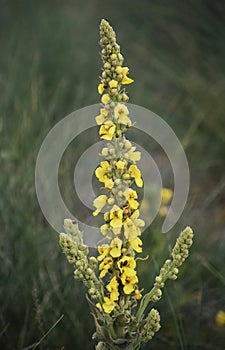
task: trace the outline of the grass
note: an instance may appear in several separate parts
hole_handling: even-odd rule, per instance
[[[146,249],[150,252],[149,266],[140,264],[141,281],[146,290],[161,262],[168,254],[169,246],[184,225],[190,224],[196,232],[195,243],[190,257],[176,283],[168,283],[166,294],[159,304],[163,328],[152,342],[151,347],[189,350],[212,349],[222,350],[224,343],[224,328],[216,327],[214,318],[217,311],[224,308],[224,276],[225,266],[224,245],[224,190],[225,184],[224,153],[225,129],[223,112],[225,108],[224,95],[225,78],[224,19],[225,7],[222,1],[212,3],[188,1],[184,3],[173,0],[169,3],[141,1],[137,10],[133,3],[127,2],[122,10],[120,1],[110,1],[106,4],[96,0],[92,2],[69,1],[64,4],[51,0],[35,2],[23,1],[6,1],[0,3],[0,94],[1,98],[0,111],[0,214],[1,232],[0,249],[1,271],[0,306],[0,348],[7,350],[20,349],[68,349],[78,348],[92,349],[91,337],[93,325],[84,295],[86,290],[77,282],[73,281],[72,272],[60,250],[57,235],[46,222],[37,203],[34,184],[35,161],[43,139],[56,122],[74,110],[98,102],[96,87],[101,64],[98,54],[98,27],[100,18],[105,17],[113,24],[135,84],[129,88],[131,102],[147,107],[164,118],[172,127],[184,145],[189,161],[191,176],[191,189],[188,203],[181,219],[172,232],[167,235],[160,235],[160,220],[156,221],[144,236]],[[69,188],[74,186],[70,180],[73,169],[69,159],[76,150],[73,146],[64,161],[68,174],[60,180],[67,202],[72,202]],[[162,173],[167,174],[168,162],[159,149],[153,148]],[[170,185],[172,181],[170,173],[165,179],[166,185]],[[74,203],[75,210],[80,203]]]

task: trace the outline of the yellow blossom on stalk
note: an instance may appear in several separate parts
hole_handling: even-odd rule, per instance
[[[120,160],[115,163],[117,164],[115,164],[117,169],[120,170],[124,170],[125,166],[126,166],[126,162],[121,160]]]
[[[131,209],[137,209],[139,205],[139,202],[135,200],[138,198],[137,193],[136,191],[131,189],[132,188],[128,188],[123,192],[125,193],[123,193],[126,198],[126,199],[128,202]]]
[[[115,205],[114,205],[111,210],[110,213],[110,226],[114,228],[121,228],[123,224],[122,219],[123,221],[123,211],[119,206]]]
[[[97,259],[100,261],[101,261],[107,256],[108,256],[110,249],[108,244],[103,244],[102,246],[98,246],[98,251],[100,255],[99,255]]]
[[[137,300],[139,300],[143,297],[142,296],[141,292],[137,289],[135,291],[135,296]]]
[[[110,257],[106,257],[99,266],[99,270],[101,271],[100,276],[100,278],[106,277],[104,276],[106,275],[113,265],[113,259]]]
[[[95,119],[97,124],[100,125],[104,123],[106,119],[107,115],[108,117],[109,111],[107,109],[103,108],[100,109],[100,114],[98,116],[97,115]]]
[[[107,289],[110,293],[110,300],[111,300],[115,301],[119,299],[119,294],[118,290],[119,284],[115,275],[111,280],[109,284],[106,287]]]
[[[97,303],[96,306],[101,311],[102,311],[102,307],[103,309],[106,314],[110,314],[113,310],[117,304],[114,301],[107,297],[104,297],[104,302],[101,307],[100,303]]]
[[[99,181],[104,183],[106,188],[112,189],[111,188],[113,187],[114,183],[112,179],[110,177],[111,170],[112,170],[110,165],[108,161],[104,161],[100,163],[100,167],[99,167],[95,170],[95,174]]]
[[[121,252],[122,244],[123,244],[122,240],[117,237],[115,238],[111,241],[110,248],[110,254],[113,258],[117,258],[121,256]]]
[[[101,138],[105,140],[113,140],[111,139],[115,136],[114,135],[116,128],[115,124],[112,121],[108,120],[104,122],[105,123],[101,125],[99,132],[100,135],[102,135]]]
[[[97,207],[95,208],[97,209],[93,212],[93,216],[97,216],[105,205],[106,205],[108,198],[106,195],[101,195],[97,197],[93,202],[93,206]]]
[[[138,227],[143,227],[145,224],[143,220],[138,218],[139,216],[139,210],[135,210],[131,216],[131,217],[126,219],[124,223],[124,235],[127,239],[131,246],[135,251],[139,253],[142,252],[142,242],[140,238],[139,237],[141,234],[140,228]]]
[[[118,262],[117,264],[119,269],[121,273],[125,272],[127,276],[128,275],[131,276],[136,274],[135,267],[136,269],[136,262],[134,258],[129,256],[123,256]]]
[[[107,224],[103,224],[100,228],[101,233],[105,236],[107,235],[109,229],[109,225]]]
[[[142,187],[143,185],[143,181],[141,177],[141,173],[139,169],[138,169],[136,165],[132,164],[132,166],[131,164],[128,170],[128,174],[129,172],[130,176],[134,178],[135,182],[138,187]]]
[[[126,76],[129,74],[129,69],[128,67],[124,67],[118,66],[116,69],[116,71],[117,73],[122,75],[122,79],[120,83],[123,84],[129,84],[133,83],[134,80]]]
[[[98,91],[100,95],[102,94],[105,88],[105,84],[104,83],[100,83],[98,86]]]
[[[123,124],[130,126],[131,126],[131,121],[129,117],[128,116],[129,112],[127,107],[123,104],[119,103],[115,106],[114,111],[114,116],[118,122],[118,123]]]
[[[111,100],[110,95],[108,94],[104,94],[101,99],[101,101],[104,105],[109,103]]]
[[[137,253],[141,253],[142,251],[142,244],[143,244],[140,238],[138,237],[135,238],[131,239],[130,238],[129,242],[131,246]]]
[[[128,275],[124,272],[121,276],[121,280],[123,284],[124,287],[123,288],[124,293],[128,295],[132,293],[134,290],[134,286],[138,281],[138,276],[137,278],[136,274],[131,276]]]
[[[127,152],[124,155],[125,157],[134,163],[135,163],[141,159],[141,153],[139,151],[135,151],[136,149],[135,145],[134,147],[130,147],[132,148]]]
[[[117,81],[113,79],[109,82],[109,87],[112,88],[117,88],[118,85],[118,81]]]

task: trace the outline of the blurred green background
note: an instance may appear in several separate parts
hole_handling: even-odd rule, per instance
[[[130,102],[146,107],[163,117],[174,130],[184,146],[189,162],[191,177],[191,188],[188,202],[183,216],[171,233],[164,235],[160,234],[161,220],[156,220],[145,236],[146,255],[150,249],[149,267],[140,265],[141,283],[146,290],[154,278],[154,272],[168,254],[168,248],[184,225],[192,226],[196,234],[191,256],[183,268],[178,281],[168,283],[164,297],[157,306],[161,312],[162,329],[144,349],[180,349],[185,350],[224,349],[225,339],[225,328],[215,323],[215,316],[219,310],[225,311],[225,169],[224,165],[225,153],[225,1],[189,0],[152,1],[84,0],[50,1],[0,0],[0,232],[0,348],[4,350],[21,349],[34,349],[37,342],[49,331],[49,335],[41,342],[39,349],[93,349],[91,338],[94,329],[84,294],[86,289],[72,279],[72,271],[58,245],[58,236],[45,220],[37,202],[34,183],[35,160],[42,142],[49,130],[62,118],[73,111],[100,101],[96,89],[101,68],[98,43],[98,28],[101,18],[107,18],[115,29],[126,63],[130,68],[130,75],[136,82],[129,87]],[[71,157],[63,161],[62,191],[69,194],[72,186]],[[162,171],[168,162],[158,153],[159,165]],[[171,186],[171,177],[165,180],[165,185]],[[71,155],[76,155],[76,149],[71,147]],[[68,202],[74,200],[68,194]],[[75,202],[75,208],[80,204]]]

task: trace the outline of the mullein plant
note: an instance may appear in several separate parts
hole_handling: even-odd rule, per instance
[[[104,223],[100,228],[103,239],[97,247],[98,255],[90,256],[88,248],[83,242],[82,235],[76,222],[69,219],[64,220],[65,233],[60,233],[60,244],[69,261],[75,268],[74,275],[75,279],[81,280],[88,288],[87,299],[90,305],[96,329],[93,338],[96,342],[96,350],[139,350],[142,342],[147,343],[160,328],[160,315],[156,308],[151,306],[160,300],[163,288],[167,279],[176,279],[181,266],[189,254],[189,249],[192,244],[193,232],[190,227],[186,227],[177,240],[168,260],[166,260],[155,279],[151,290],[142,296],[143,291],[138,286],[137,262],[143,258],[137,256],[142,250],[141,230],[146,223],[140,218],[138,196],[133,186],[143,187],[142,173],[136,164],[141,158],[141,154],[131,142],[126,139],[125,133],[133,124],[129,116],[129,111],[126,105],[128,98],[124,86],[134,81],[128,76],[129,68],[123,65],[124,59],[120,51],[120,47],[117,43],[115,33],[107,21],[103,19],[100,25],[100,35],[101,55],[103,62],[103,68],[98,91],[101,96],[101,110],[95,121],[99,126],[99,135],[102,140],[106,140],[106,144],[101,151],[102,160],[94,172],[102,186],[102,194],[95,198],[93,204],[95,208],[93,215],[97,216],[104,209]]]

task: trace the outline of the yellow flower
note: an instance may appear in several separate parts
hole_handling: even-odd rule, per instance
[[[127,188],[124,192],[125,193],[123,193],[130,206],[131,209],[137,209],[139,205],[138,201],[134,200],[138,198],[136,191],[132,190],[131,188]]]
[[[136,147],[134,147],[136,146],[132,147],[129,151],[124,154],[124,155],[126,158],[134,163],[136,163],[137,160],[138,162],[141,158],[141,153],[138,151],[135,152]]]
[[[121,84],[129,84],[133,83],[134,80],[130,78],[127,77],[127,76],[129,73],[129,68],[127,67],[122,67],[122,72],[121,72],[123,77],[122,78]]]
[[[138,169],[136,165],[132,164],[129,168],[128,171],[131,177],[133,177],[137,186],[140,187],[144,186],[143,185],[143,182],[141,177],[141,173],[139,169]]]
[[[100,114],[98,116],[97,115],[95,119],[97,124],[100,125],[104,123],[106,117],[108,116],[109,112],[107,109],[103,108],[100,109]]]
[[[161,205],[167,205],[171,200],[173,196],[173,191],[171,189],[167,188],[162,188],[161,193]]]
[[[167,216],[168,212],[169,211],[167,206],[162,206],[159,208],[159,212],[158,213],[160,217],[164,217]]]
[[[107,274],[109,269],[111,269],[111,268],[113,264],[113,259],[110,257],[106,257],[99,266],[99,270],[101,271],[100,276],[100,278],[102,278]]]
[[[108,234],[109,226],[108,224],[103,224],[100,228],[101,233],[105,236]]]
[[[118,82],[116,80],[112,79],[109,83],[109,87],[112,88],[117,88],[118,84]]]
[[[110,95],[108,94],[104,94],[101,99],[101,102],[104,104],[108,104],[111,100]]]
[[[121,66],[117,66],[116,69],[116,73],[118,74],[122,74],[123,68]]]
[[[215,318],[216,325],[219,327],[224,327],[225,325],[225,312],[221,310],[219,310],[216,315]]]
[[[104,183],[109,179],[108,175],[111,170],[111,169],[110,165],[108,161],[102,161],[104,162],[100,162],[100,167],[98,167],[95,171],[95,173],[96,177],[100,180],[99,181]]]
[[[119,294],[118,290],[119,284],[115,275],[111,280],[109,284],[106,287],[107,289],[110,293],[110,300],[111,300],[115,301],[119,299]]]
[[[97,209],[93,212],[93,216],[97,216],[105,205],[106,205],[108,198],[106,195],[101,195],[97,197],[93,202],[93,206],[97,207],[95,208]]]
[[[100,261],[101,261],[107,256],[108,256],[110,249],[108,244],[103,244],[102,246],[98,246],[98,251],[100,255],[99,255],[97,259]]]
[[[123,170],[125,168],[126,164],[126,162],[121,160],[120,160],[115,163],[117,164],[115,164],[118,170]]]
[[[101,311],[102,311],[102,307],[103,309],[106,314],[110,314],[113,310],[117,304],[114,301],[107,297],[104,297],[104,302],[101,307],[100,303],[96,304],[96,307]]]
[[[127,276],[134,276],[136,273],[135,269],[136,267],[136,262],[134,258],[129,256],[123,256],[118,262],[118,267],[121,273],[125,272]]]
[[[130,126],[131,126],[131,122],[128,116],[129,112],[127,107],[124,104],[120,103],[119,103],[115,106],[114,111],[114,115],[119,124],[124,124]]]
[[[104,135],[100,137],[102,138],[100,139],[111,140],[112,140],[113,137],[115,132],[116,126],[112,121],[109,120],[107,121],[103,124],[101,126],[99,132],[100,135]]]
[[[129,240],[129,242],[131,246],[137,253],[141,253],[142,251],[142,242],[140,238],[138,237],[135,238],[131,240]]]
[[[137,289],[135,291],[135,296],[137,300],[139,300],[143,297],[142,296],[141,292]]]
[[[114,183],[112,179],[107,179],[105,182],[105,188],[112,189],[112,188],[114,185]]]
[[[103,92],[105,88],[104,87],[104,83],[103,82],[99,84],[98,87],[98,93],[101,95]]]
[[[117,229],[121,228],[123,224],[122,222],[123,216],[123,211],[119,206],[115,205],[114,205],[111,210],[110,213],[110,226]]]
[[[135,210],[131,216],[130,219],[132,220],[136,227],[144,227],[145,225],[145,224],[144,220],[140,219],[139,218],[140,213],[139,210]]]
[[[111,241],[110,248],[111,248],[110,250],[110,254],[113,258],[117,258],[121,256],[121,252],[122,242],[123,244],[122,240],[117,237],[115,238]]]
[[[141,235],[140,227],[144,226],[145,224],[143,220],[138,218],[139,216],[139,210],[135,210],[131,217],[126,219],[124,222],[124,235],[128,240],[131,246],[135,251],[139,253],[142,252],[142,247],[141,249],[142,243],[141,238],[137,237]]]
[[[130,294],[134,291],[134,283],[135,285],[138,281],[138,279],[136,275],[132,276],[128,276],[125,272],[121,275],[121,280],[124,286],[123,289],[124,293],[129,295]]]

